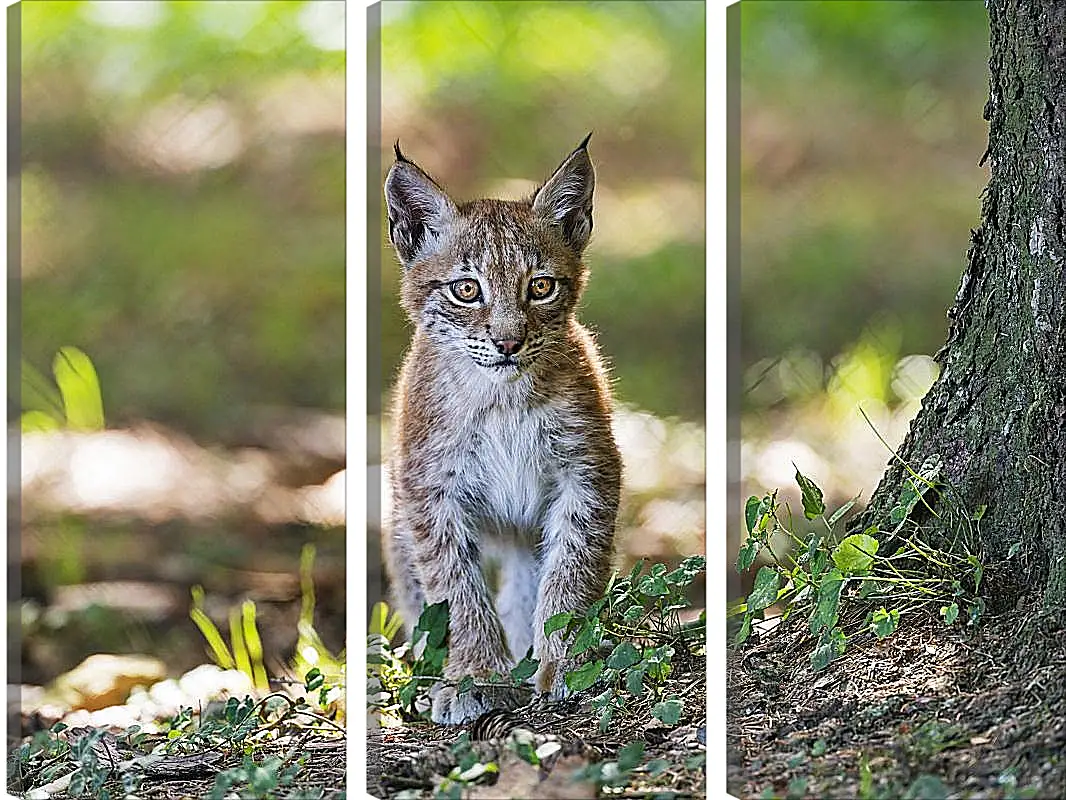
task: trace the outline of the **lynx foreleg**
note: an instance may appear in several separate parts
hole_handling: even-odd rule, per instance
[[[411,638],[414,626],[417,622],[425,601],[416,566],[413,537],[410,527],[397,514],[392,521],[392,529],[384,536],[384,553],[390,585],[390,598],[395,610],[399,612],[402,619],[407,640]]]
[[[512,665],[500,622],[495,612],[481,569],[478,542],[463,524],[462,508],[445,497],[437,500],[421,526],[416,526],[414,536],[417,568],[427,604],[448,601],[449,617],[448,657],[444,669],[445,683],[437,685],[432,693],[432,719],[439,724],[462,724],[492,708],[516,703],[516,698],[499,696],[499,692],[488,689],[473,689],[460,695],[454,682],[465,676],[486,677],[493,672],[506,673]]]
[[[537,607],[534,617],[534,654],[540,661],[535,683],[537,693],[548,693],[551,698],[558,699],[566,695],[565,672],[575,665],[567,656],[568,643],[558,631],[546,638],[544,634],[544,623],[558,612],[582,612],[602,594],[608,580],[612,553],[614,523],[617,506],[587,492],[565,492],[552,505],[544,533],[542,566]]]

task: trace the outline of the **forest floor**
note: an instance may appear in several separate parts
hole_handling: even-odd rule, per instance
[[[812,671],[808,658],[814,644],[804,620],[796,616],[746,646],[730,649],[727,662],[728,792],[739,798],[823,798],[916,799],[1066,798],[1066,617],[1061,609],[1035,611],[1021,608],[996,617],[986,617],[975,629],[948,629],[938,619],[913,619],[886,639],[852,647],[820,673]]]
[[[513,712],[491,712],[480,723],[459,727],[447,727],[424,723],[408,723],[395,728],[370,727],[367,740],[368,794],[382,798],[468,797],[473,798],[594,798],[604,796],[647,797],[706,797],[706,658],[679,651],[673,661],[673,669],[662,688],[662,696],[672,695],[682,699],[682,711],[675,725],[665,725],[650,714],[654,700],[647,694],[631,706],[628,714],[616,716],[606,732],[599,730],[598,715],[592,709],[585,694],[551,705],[530,704]],[[447,779],[465,758],[495,765],[499,770],[467,782]],[[523,741],[528,741],[537,752],[552,752],[535,766],[520,756]],[[626,764],[624,749],[637,743],[643,749],[635,764]]]

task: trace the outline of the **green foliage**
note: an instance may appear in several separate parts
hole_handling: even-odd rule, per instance
[[[389,638],[379,631],[369,632],[367,642],[367,687],[368,707],[376,714],[383,725],[398,725],[403,719],[426,719],[429,708],[427,689],[440,680],[447,651],[448,609],[446,600],[436,604],[425,606],[412,632],[412,642],[393,647]],[[387,604],[381,603],[381,609],[374,609],[379,621],[391,619]],[[460,685],[460,691],[469,690],[473,685],[473,679]],[[398,618],[392,615],[392,625],[385,623],[380,626],[383,630],[393,626]]]
[[[230,640],[232,647],[227,646],[219,630],[204,609],[204,590],[200,585],[191,587],[192,605],[190,617],[206,640],[216,663],[224,669],[237,669],[246,674],[257,689],[264,690],[269,688],[263,657],[261,642],[255,620],[255,606],[253,601],[247,600],[238,607],[231,608],[229,614]]]
[[[758,555],[765,552],[772,563],[760,567],[747,599],[731,608],[730,615],[744,615],[733,641],[740,645],[750,636],[753,625],[775,603],[783,604],[783,616],[809,607],[809,631],[819,637],[810,658],[813,669],[820,670],[844,653],[851,638],[871,634],[879,639],[892,635],[906,614],[922,606],[938,608],[946,624],[953,624],[964,606],[968,611],[970,624],[979,621],[986,604],[979,594],[985,566],[971,550],[977,540],[973,526],[980,515],[960,512],[953,489],[941,479],[941,459],[934,455],[927,459],[918,472],[911,469],[889,514],[890,531],[883,535],[876,524],[834,542],[834,525],[841,521],[854,504],[854,499],[827,516],[819,486],[796,469],[796,480],[802,494],[805,516],[822,524],[802,539],[792,527],[789,508],[780,509],[775,490],[760,498],[750,497],[744,506],[748,537],[736,562],[740,573],[753,566]],[[913,518],[919,504],[940,521],[954,525],[954,535],[942,547],[933,546],[929,536]],[[843,601],[870,606],[861,625],[841,624]],[[779,555],[771,545],[771,537],[779,532],[790,538],[793,552]]]
[[[687,606],[685,591],[698,574],[705,569],[705,560],[698,555],[686,559],[672,572],[664,564],[656,564],[644,575],[642,560],[625,576],[614,573],[603,596],[583,614],[563,614],[550,618],[545,624],[545,633],[560,631],[571,641],[570,656],[592,655],[585,662],[566,675],[566,685],[573,691],[583,691],[597,684],[604,688],[592,701],[593,709],[598,713],[600,730],[606,730],[617,715],[630,713],[632,705],[647,694],[654,700],[660,699],[662,685],[673,668],[671,662],[678,646],[696,651],[702,647],[703,626],[682,625],[677,613]],[[673,705],[668,701],[655,706],[668,716]]]
[[[21,367],[21,382],[22,408],[21,427],[23,432],[65,429],[77,431],[92,431],[104,429],[103,405],[98,375],[92,361],[84,352],[73,346],[60,347],[53,361],[54,386],[24,358]]]
[[[674,668],[672,661],[679,648],[698,655],[705,651],[704,616],[691,623],[681,624],[679,612],[689,606],[684,592],[705,569],[705,558],[692,555],[671,571],[665,564],[655,564],[645,573],[643,561],[637,563],[627,575],[613,574],[603,595],[584,612],[563,612],[550,617],[544,625],[546,635],[562,634],[569,643],[568,653],[580,662],[564,676],[569,690],[576,692],[599,688],[591,703],[599,715],[600,730],[605,730],[618,715],[635,715],[639,710],[669,727],[680,723],[684,710],[681,698],[664,693],[663,686]],[[405,643],[394,649],[383,633],[390,615],[386,606],[373,610],[378,629],[368,634],[368,706],[385,726],[399,724],[404,719],[425,718],[429,705],[425,689],[438,681],[446,654],[447,604],[424,607],[412,636],[415,646]],[[494,762],[479,763],[464,733],[452,748],[458,764],[435,791],[434,798],[461,797],[465,788],[498,770]],[[643,760],[644,741],[635,741],[621,748],[614,759],[586,766],[580,776],[601,786],[620,787],[630,782]],[[515,731],[507,745],[534,766],[559,746],[553,741],[536,750]],[[538,663],[528,653],[506,678],[498,675],[493,683],[518,686],[534,674]],[[659,759],[646,763],[641,774],[655,776],[669,767],[669,762]],[[459,681],[459,692],[477,685],[472,677]],[[702,752],[685,768],[698,769],[702,764]]]
[[[229,610],[230,645],[227,645],[220,631],[207,614],[204,605],[205,596],[202,586],[196,585],[191,588],[192,603],[190,617],[206,640],[215,663],[225,669],[237,669],[248,676],[258,691],[269,691],[269,681],[265,667],[263,647],[256,620],[256,607],[254,601],[246,600]],[[333,655],[322,641],[314,626],[315,595],[312,575],[315,553],[314,545],[305,544],[301,552],[300,572],[301,588],[301,608],[293,666],[297,674],[318,676],[322,680],[317,686],[320,709],[326,710],[343,696],[344,669],[344,653]]]
[[[740,8],[740,69],[745,121],[773,120],[764,139],[746,136],[740,155],[745,222],[740,247],[746,264],[740,297],[743,357],[748,364],[784,355],[785,360],[807,361],[795,348],[798,341],[819,362],[802,383],[823,390],[834,359],[863,367],[862,383],[884,387],[868,398],[884,399],[894,363],[905,354],[931,353],[944,341],[940,307],[956,288],[960,249],[957,231],[968,229],[978,211],[975,201],[987,178],[965,154],[983,149],[986,133],[978,111],[987,98],[988,26],[981,3],[758,0]],[[899,335],[894,345],[877,348],[891,357],[879,365],[871,356],[852,360],[854,336],[888,307]],[[750,405],[766,409],[801,388],[784,376]],[[781,157],[785,141],[802,141],[819,152],[833,153],[824,163]],[[931,203],[916,208],[910,199],[935,173],[937,190]],[[781,193],[779,181],[787,174],[790,193]]]
[[[208,796],[208,800],[223,800],[236,788],[240,788],[240,798],[258,798],[292,797],[287,789],[295,780],[300,770],[300,765],[286,766],[281,758],[275,756],[258,759],[251,755],[245,755],[241,765],[221,772],[216,777],[214,786]]]
[[[147,735],[134,725],[122,734],[124,760],[117,764],[102,758],[93,748],[108,733],[103,729],[91,730],[69,742],[60,735],[69,730],[61,723],[37,734],[10,754],[8,765],[12,789],[23,792],[53,784],[52,796],[64,782],[67,796],[110,800],[135,795],[144,779],[143,765],[155,757],[171,755],[212,754],[218,759],[240,758],[239,766],[221,770],[208,797],[219,798],[234,796],[277,800],[281,798],[320,797],[321,793],[294,790],[291,786],[302,771],[309,752],[300,749],[310,732],[343,735],[345,729],[309,708],[305,701],[275,692],[259,699],[230,697],[217,712],[199,714],[187,707],[166,722],[169,729],[164,735]],[[282,737],[298,738],[301,742],[282,759],[265,751]]]
[[[345,676],[345,651],[333,654],[323,642],[314,625],[315,597],[313,570],[316,550],[313,544],[307,542],[301,549],[300,567],[301,611],[297,626],[298,635],[292,665],[297,674],[305,675],[312,671],[321,674],[328,688],[319,695],[320,706],[324,709],[342,699]]]
[[[606,760],[601,762],[588,764],[578,772],[578,776],[582,779],[595,782],[598,786],[617,787],[625,786],[631,779],[631,772],[642,763],[645,742],[637,739],[619,749],[615,760]]]
[[[368,624],[368,633],[379,635],[390,641],[395,637],[402,627],[402,619],[397,613],[391,612],[387,604],[382,601],[378,601],[371,610],[370,620]]]

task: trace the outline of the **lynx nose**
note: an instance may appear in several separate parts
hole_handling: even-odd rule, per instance
[[[493,342],[499,352],[504,355],[509,356],[513,355],[519,351],[524,343],[524,339],[518,339],[508,338],[510,339],[493,340]]]

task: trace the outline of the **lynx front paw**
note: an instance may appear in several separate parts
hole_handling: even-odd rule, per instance
[[[474,687],[463,693],[457,692],[457,685],[453,683],[440,683],[431,692],[431,718],[434,723],[445,725],[459,725],[473,720],[487,711],[495,709],[514,709],[526,703],[529,695],[528,690],[517,687],[490,686]]]

